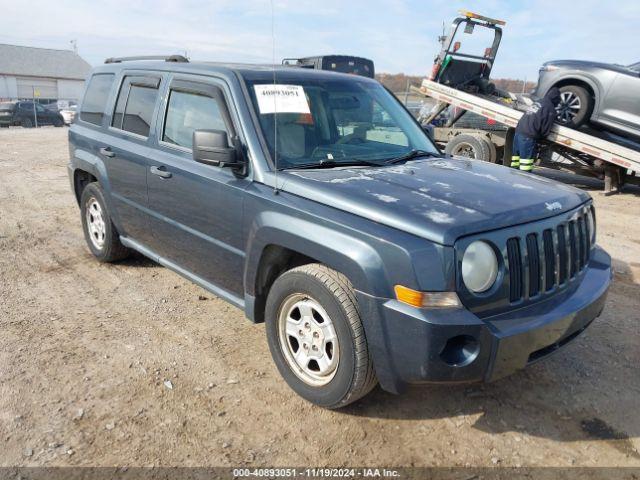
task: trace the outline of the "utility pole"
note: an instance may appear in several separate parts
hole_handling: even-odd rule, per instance
[[[72,46],[72,50],[77,54],[78,52],[77,45],[77,41],[76,39],[72,39],[70,42],[71,46]]]

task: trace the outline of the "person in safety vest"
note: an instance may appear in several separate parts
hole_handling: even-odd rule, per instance
[[[541,101],[533,103],[525,114],[520,119],[517,125],[513,142],[513,149],[511,167],[518,168],[523,171],[531,172],[533,169],[534,160],[536,153],[537,141],[547,136],[550,132],[557,115],[556,108],[560,101],[560,92],[558,88],[552,87]]]

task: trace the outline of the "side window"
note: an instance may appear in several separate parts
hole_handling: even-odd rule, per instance
[[[149,135],[150,127],[155,106],[158,96],[158,82],[137,81],[129,77],[125,77],[120,91],[118,97],[112,120],[112,126],[139,135],[147,137]]]
[[[171,90],[170,92],[162,140],[166,142],[192,149],[192,135],[194,130],[205,129],[228,131],[221,113],[219,104],[215,98],[201,94],[176,90]]]
[[[105,112],[107,100],[114,80],[114,74],[96,74],[91,78],[83,100],[80,112],[80,119],[87,122],[97,125],[101,125]]]

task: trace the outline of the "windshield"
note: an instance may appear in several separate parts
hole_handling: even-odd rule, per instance
[[[337,76],[333,78],[322,77],[314,78],[279,74],[276,85],[266,76],[259,79],[247,79],[248,87],[257,116],[272,159],[277,149],[277,168],[292,168],[317,164],[380,163],[404,156],[413,151],[423,151],[436,154],[437,150],[427,136],[395,98],[378,83],[356,77]]]

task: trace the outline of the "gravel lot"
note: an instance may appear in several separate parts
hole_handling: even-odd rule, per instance
[[[417,386],[401,397],[376,390],[367,398],[337,413],[323,410],[302,401],[281,380],[269,355],[263,325],[251,325],[241,311],[147,259],[138,257],[110,266],[94,261],[83,241],[79,212],[67,180],[67,128],[37,128],[0,130],[0,440],[0,466],[34,465],[165,466],[283,466],[360,465],[371,466],[548,466],[640,466],[640,376],[637,368],[640,363],[640,191],[606,198],[598,193],[599,181],[584,181],[598,207],[599,242],[613,255],[616,275],[604,313],[577,341],[546,361],[496,383],[482,386]]]

